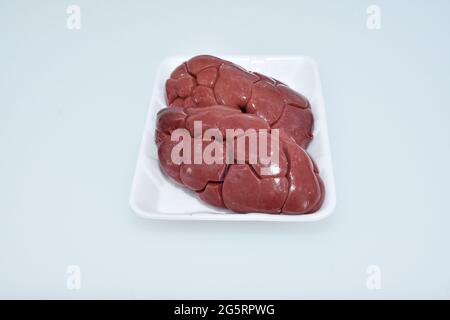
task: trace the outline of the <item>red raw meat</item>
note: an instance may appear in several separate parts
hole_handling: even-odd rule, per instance
[[[167,101],[170,107],[162,109],[157,116],[156,140],[161,168],[173,180],[197,193],[202,200],[214,206],[223,207],[241,213],[254,212],[292,214],[300,214],[311,213],[319,209],[324,199],[325,189],[315,163],[305,150],[312,139],[313,117],[309,101],[303,96],[279,81],[258,73],[252,73],[232,63],[213,56],[201,55],[192,58],[175,69],[166,83]],[[257,130],[264,129],[269,132],[267,138],[269,142],[271,129],[279,129],[279,164],[263,164],[260,158],[257,163],[250,163],[248,158],[252,153],[246,145],[246,158],[240,163],[226,164],[225,150],[230,147],[226,138],[226,129]],[[185,129],[192,138],[192,150],[195,141],[199,142],[199,151],[204,152],[216,146],[223,148],[223,154],[215,155],[219,159],[224,159],[222,163],[187,163],[176,164],[171,159],[172,148],[179,142],[171,140],[171,133],[177,129]],[[207,129],[216,129],[223,135],[223,140],[198,141]],[[198,133],[194,129],[194,121],[202,121],[202,130]],[[265,173],[261,173],[264,167]]]

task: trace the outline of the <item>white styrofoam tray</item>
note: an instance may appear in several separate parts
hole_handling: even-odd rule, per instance
[[[173,220],[208,220],[241,221],[288,221],[293,222],[321,220],[331,214],[335,208],[336,198],[325,111],[320,80],[317,65],[312,58],[301,56],[234,56],[221,58],[231,61],[251,71],[256,71],[280,80],[307,97],[310,101],[314,118],[314,137],[307,150],[316,162],[325,185],[325,198],[322,207],[314,214],[300,215],[264,214],[260,213],[238,214],[227,210],[215,208],[204,203],[192,192],[171,182],[160,170],[154,138],[156,115],[159,110],[166,107],[165,92],[165,82],[175,68],[190,57],[173,57],[163,60],[158,67],[145,126],[130,196],[130,204],[135,213],[146,218]]]

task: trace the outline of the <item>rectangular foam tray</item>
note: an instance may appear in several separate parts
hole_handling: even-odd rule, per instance
[[[303,215],[266,214],[258,213],[240,214],[210,206],[201,201],[190,191],[171,182],[160,170],[154,138],[156,115],[160,109],[166,107],[165,92],[165,83],[174,69],[190,57],[171,57],[162,61],[158,67],[139,153],[130,196],[130,205],[134,212],[145,218],[173,220],[259,221],[279,221],[294,222],[317,221],[329,216],[334,210],[336,202],[336,196],[328,134],[325,109],[317,64],[312,58],[301,56],[226,56],[221,58],[231,61],[251,71],[255,71],[280,80],[304,95],[309,99],[314,117],[314,138],[307,150],[316,162],[325,185],[325,197],[322,207],[314,213]]]

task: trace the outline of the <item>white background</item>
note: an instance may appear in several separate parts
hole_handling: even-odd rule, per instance
[[[448,38],[450,27],[450,1],[222,1],[1,1],[0,9],[0,298],[450,298],[450,213],[449,192],[450,48]],[[310,224],[195,222],[159,222],[140,219],[129,209],[128,198],[156,67],[163,58],[173,55],[192,55],[202,53],[234,55],[245,54],[311,55],[319,64],[327,114],[338,200],[336,212],[326,220]],[[381,30],[366,29],[366,8],[374,2],[382,9]],[[81,6],[81,30],[66,29],[66,8],[70,3]],[[66,289],[66,267],[75,264],[81,267],[81,290]],[[369,290],[366,286],[368,265],[381,267],[381,290]]]

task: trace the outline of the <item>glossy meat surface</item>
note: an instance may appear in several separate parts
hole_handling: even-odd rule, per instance
[[[311,213],[319,209],[323,201],[325,192],[324,185],[314,162],[305,150],[312,138],[313,118],[308,100],[303,96],[277,80],[257,73],[250,72],[230,62],[211,56],[196,56],[175,69],[166,83],[167,100],[169,107],[161,110],[157,117],[156,141],[161,169],[177,183],[195,192],[200,199],[213,206],[226,208],[239,213],[256,212],[276,214],[302,214]],[[261,140],[261,136],[253,137],[254,133],[262,130],[269,133],[264,138],[269,146],[275,131],[279,130],[278,163],[264,163],[258,148],[254,149],[250,148],[248,142],[253,138]],[[179,154],[184,159],[190,159],[189,163],[174,163],[173,158],[174,151],[181,140],[174,138],[173,132],[184,128],[184,134],[190,137],[189,154],[184,151]],[[240,159],[236,148],[239,135],[230,138],[226,132],[231,129],[237,132],[245,132],[245,156]],[[199,154],[215,159],[213,164],[204,159],[197,163],[194,157]],[[205,139],[205,134],[210,133],[212,128],[216,134],[210,139]],[[267,150],[269,155],[273,155],[275,148]],[[200,120],[202,128],[195,128]],[[234,162],[229,163],[229,152]],[[250,160],[256,158],[256,163]]]
[[[175,69],[166,83],[167,102],[170,106],[187,107],[205,107],[215,105],[224,105],[239,109],[248,114],[255,114],[264,120],[273,128],[279,128],[282,133],[294,139],[301,147],[306,148],[312,139],[313,119],[309,101],[302,95],[279,81],[258,73],[252,73],[230,62],[211,56],[201,55],[192,58]]]

